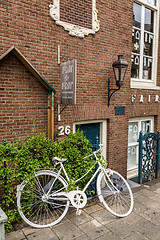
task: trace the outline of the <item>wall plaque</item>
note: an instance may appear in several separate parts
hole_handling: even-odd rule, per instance
[[[125,115],[125,106],[116,106],[115,109],[115,115]]]
[[[72,60],[61,64],[61,103],[64,104],[76,104],[76,68],[77,62],[76,60]]]

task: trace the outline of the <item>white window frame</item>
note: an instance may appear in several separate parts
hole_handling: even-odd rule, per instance
[[[158,55],[158,48],[159,30],[159,15],[160,1],[158,0],[157,1],[157,6],[152,5],[146,2],[148,1],[144,0],[135,0],[132,2],[134,2],[141,5],[142,7],[142,14],[141,19],[142,17],[141,27],[141,39],[144,39],[143,35],[142,34],[144,34],[144,13],[145,7],[146,7],[154,11],[155,11],[154,18],[154,28],[153,32],[154,36],[153,47],[153,51],[152,74],[152,80],[146,80],[142,79],[143,65],[143,64],[141,64],[139,70],[140,77],[139,79],[133,78],[131,78],[131,88],[147,89],[151,89],[160,90],[160,87],[157,86],[157,73]],[[140,62],[142,63],[143,61],[143,47],[144,45],[143,40],[141,40],[141,44],[140,51],[141,49],[140,56]]]
[[[63,26],[66,31],[69,31],[69,35],[78,37],[83,38],[89,34],[95,34],[98,30],[99,32],[100,26],[100,22],[97,17],[98,11],[96,8],[96,0],[92,0],[92,29],[87,28],[76,25],[62,21],[60,21],[60,0],[53,0],[53,3],[49,5],[50,11],[50,15],[55,21],[57,25]]]
[[[152,116],[146,116],[148,117],[143,117],[133,118],[129,119],[129,123],[138,122],[138,134],[141,130],[141,122],[144,121],[151,121],[151,132],[154,132],[154,117]],[[137,174],[138,168],[138,152],[139,148],[138,147],[139,143],[138,142],[130,143],[128,141],[128,148],[134,146],[136,146],[136,161],[137,165],[135,167],[128,169],[128,157],[127,160],[127,172],[131,172],[132,174],[132,172],[136,173],[135,175]]]
[[[86,121],[74,122],[73,125],[73,133],[77,132],[76,131],[76,125],[90,124],[95,123],[100,123],[100,143],[104,145],[103,146],[102,154],[106,160],[106,156],[107,142],[107,120],[93,120],[91,121]]]

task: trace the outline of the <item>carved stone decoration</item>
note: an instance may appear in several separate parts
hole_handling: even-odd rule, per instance
[[[98,11],[96,8],[96,0],[92,0],[92,29],[87,28],[76,25],[62,21],[60,21],[60,0],[53,0],[53,4],[51,4],[49,5],[50,11],[50,15],[55,21],[57,25],[63,26],[66,31],[69,31],[69,35],[78,37],[83,38],[89,34],[95,34],[100,28],[100,22],[97,17]]]
[[[53,4],[51,4],[49,5],[50,11],[50,15],[55,21],[59,21],[60,18],[59,11],[60,13],[59,8],[59,0],[53,0]]]

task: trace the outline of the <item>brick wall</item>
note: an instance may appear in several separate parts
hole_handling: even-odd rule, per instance
[[[60,3],[60,20],[66,22],[74,24],[91,29],[92,27],[92,0],[83,0],[79,1],[75,0],[61,0]]]
[[[91,120],[100,119],[108,119],[107,140],[107,154],[109,161],[109,165],[113,168],[120,171],[124,175],[126,175],[127,163],[128,127],[128,122],[130,117],[152,115],[156,116],[156,129],[160,129],[159,110],[159,104],[154,102],[154,96],[160,91],[148,90],[130,89],[131,63],[132,39],[132,24],[133,10],[132,1],[125,0],[115,1],[109,1],[103,0],[95,2],[98,10],[98,18],[100,21],[100,30],[94,35],[89,35],[83,39],[69,36],[62,26],[57,26],[49,14],[49,0],[40,1],[36,0],[29,1],[25,0],[18,1],[12,0],[1,0],[0,6],[1,12],[1,16],[0,20],[1,24],[0,53],[1,54],[14,44],[33,65],[55,89],[57,92],[55,96],[55,132],[60,125],[70,125],[72,131],[73,121]],[[60,65],[58,65],[58,44],[60,47],[60,58],[61,62],[77,59],[77,86],[76,90],[77,100],[76,106],[67,106],[61,115],[61,122],[57,122],[58,106],[60,103]],[[111,79],[111,88],[115,88],[112,66],[113,61],[117,60],[117,55],[122,52],[126,60],[129,64],[124,84],[120,91],[116,93],[112,96],[110,108],[107,105],[107,81],[109,76]],[[35,120],[41,112],[42,116],[37,119],[43,120],[39,129],[45,131],[47,127],[46,112],[37,110],[41,103],[36,104],[31,107],[36,108]],[[115,116],[115,106],[126,106],[126,114],[123,116]],[[7,115],[12,111],[6,112],[3,109],[1,117],[3,123],[8,117],[12,126],[15,118],[10,119]],[[87,12],[87,17],[83,24],[89,24],[90,5],[88,0],[86,3],[88,7]],[[43,103],[46,101],[45,94],[40,94],[40,89],[39,94]],[[134,93],[137,97],[135,102],[131,104],[131,97]],[[145,102],[139,103],[139,97],[143,94]],[[27,132],[32,129],[31,118],[29,118],[30,122],[29,128],[25,127]],[[67,18],[63,12],[62,3],[61,8],[62,13],[61,20]],[[12,72],[7,71],[8,78],[12,80]],[[147,102],[148,93],[151,95],[151,103]],[[76,23],[80,21],[73,18],[71,23]],[[27,73],[26,80],[28,83],[30,74]],[[5,125],[9,135],[11,130]],[[19,132],[17,129],[18,136],[22,130],[22,125]],[[14,101],[15,107],[19,106]],[[60,105],[61,110],[65,105]],[[38,89],[43,88],[39,84]],[[158,70],[158,76],[160,75],[159,68]],[[32,83],[36,80],[32,78]],[[5,92],[6,96],[10,92]],[[3,131],[2,138],[5,136]],[[12,71],[12,65],[9,65]],[[83,17],[80,13],[79,17]],[[30,92],[33,94],[33,89]]]
[[[37,132],[47,131],[47,126],[48,120],[47,115],[47,111],[40,108],[48,105],[47,96],[47,91],[41,84],[30,72],[17,58],[13,53],[11,53],[2,60],[0,66],[0,77],[1,75],[0,84],[0,134],[0,142],[2,143],[5,138],[7,142],[19,138],[25,137],[30,134]]]

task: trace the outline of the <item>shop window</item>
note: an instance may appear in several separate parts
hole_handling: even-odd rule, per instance
[[[131,60],[132,64],[131,73],[131,86],[147,86],[156,85],[156,78],[157,64],[156,59],[157,61],[158,31],[158,13],[159,15],[158,6],[158,0],[141,0],[133,3],[133,18],[132,41],[132,55]]]
[[[139,168],[138,167],[138,143],[137,141],[139,137],[139,132],[142,131],[143,133],[144,134],[148,132],[153,132],[153,128],[154,120],[153,122],[154,118],[152,117],[148,117],[146,118],[132,119],[129,121],[128,136],[128,158],[127,167],[128,171]]]

